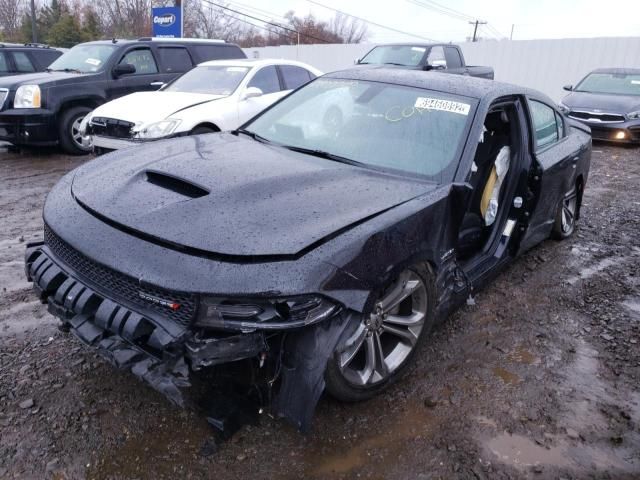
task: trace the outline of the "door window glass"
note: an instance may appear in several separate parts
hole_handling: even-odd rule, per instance
[[[447,69],[447,62],[445,58],[443,46],[436,46],[431,48],[427,58],[427,64],[435,68],[442,69]]]
[[[281,90],[276,68],[275,66],[267,66],[259,70],[249,82],[248,87],[257,87],[265,94],[277,92]]]
[[[8,64],[7,61],[6,57],[4,53],[0,52],[0,73],[5,73],[9,72]]]
[[[13,52],[13,56],[17,71],[22,73],[27,72],[34,72],[36,71],[31,61],[25,52]]]
[[[447,68],[451,69],[456,68],[462,68],[462,61],[460,55],[460,53],[457,48],[453,47],[445,47],[444,50]]]
[[[171,73],[174,72],[188,72],[193,66],[190,56],[186,48],[180,47],[160,47],[158,49],[159,59],[163,72]]]
[[[138,75],[143,74],[150,74],[158,72],[157,66],[153,56],[149,49],[137,49],[129,52],[124,56],[120,62],[120,64],[131,64],[135,66],[137,71],[134,73]]]
[[[285,90],[290,90],[295,89],[304,84],[308,82],[313,78],[316,78],[309,71],[303,68],[297,66],[287,65],[281,65],[280,69],[284,80]]]
[[[531,112],[535,133],[536,146],[539,148],[552,144],[558,140],[558,129],[555,112],[552,108],[542,103],[535,101],[530,101]]]

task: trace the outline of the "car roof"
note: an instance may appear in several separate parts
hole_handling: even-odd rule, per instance
[[[217,65],[224,66],[240,66],[255,67],[273,65],[286,65],[299,66],[307,69],[318,70],[313,67],[305,63],[291,60],[279,59],[226,59],[224,60],[212,60],[200,63],[198,66],[213,66]]]
[[[235,44],[225,42],[224,40],[191,38],[168,38],[146,37],[135,39],[107,39],[85,42],[77,45],[92,44],[111,44],[118,45],[136,43],[145,43],[149,42],[160,43],[177,43],[200,44],[207,44],[227,46],[234,46]]]
[[[31,43],[22,44],[14,43],[0,42],[0,49],[7,48],[15,49],[48,50],[58,50],[58,49],[45,44]]]
[[[607,73],[614,74],[627,75],[640,74],[640,68],[599,68],[592,71],[591,73]]]
[[[488,99],[511,95],[530,95],[544,99],[553,105],[555,103],[543,94],[537,91],[516,85],[485,79],[439,72],[432,72],[398,68],[391,68],[384,66],[361,66],[345,70],[329,73],[324,77],[352,80],[360,80],[380,82],[433,90],[480,99]]]

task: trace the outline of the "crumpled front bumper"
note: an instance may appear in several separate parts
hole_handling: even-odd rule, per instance
[[[186,326],[173,322],[164,321],[127,304],[111,292],[104,292],[76,273],[53,254],[44,243],[33,243],[28,245],[25,254],[25,273],[42,302],[47,304],[49,312],[59,318],[68,329],[85,344],[96,348],[100,355],[120,369],[130,369],[136,376],[145,381],[177,405],[185,406],[184,387],[190,386],[190,371],[256,356],[268,349],[264,335],[260,332],[205,338],[200,338]]]

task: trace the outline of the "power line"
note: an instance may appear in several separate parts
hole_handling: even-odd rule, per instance
[[[266,27],[258,25],[254,23],[248,21],[241,18],[236,17],[223,11],[219,13],[227,17],[244,23],[252,26],[259,29],[266,31],[270,33],[277,33],[280,35],[284,36],[293,40],[296,38],[292,35],[286,34],[287,33],[276,32]]]
[[[240,11],[236,10],[230,8],[214,2],[210,0],[201,0],[208,4],[213,5],[218,7],[244,16],[261,22],[296,34],[297,35],[309,38],[325,43],[330,43],[328,40],[311,35],[310,34],[302,33],[294,29],[259,18]]]
[[[410,3],[425,8],[461,21],[471,21],[475,19],[474,17],[450,8],[439,4],[431,0],[406,0]]]
[[[240,2],[234,1],[228,1],[227,4],[230,4],[239,8],[255,12],[259,12],[256,14],[264,15],[268,15],[278,20],[286,21],[286,18],[283,16],[270,11],[251,6]]]
[[[328,6],[318,2],[314,0],[307,0],[307,2],[314,4],[327,9],[361,21],[366,23],[398,33],[409,36],[422,39],[433,42],[439,41],[431,38],[418,35],[403,31],[374,22],[345,12]]]

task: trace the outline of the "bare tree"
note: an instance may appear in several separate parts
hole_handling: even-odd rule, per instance
[[[103,22],[103,29],[108,36],[119,37],[137,37],[150,35],[151,31],[151,12],[152,0],[107,0],[109,1],[95,2],[95,8]]]
[[[360,20],[338,12],[329,23],[328,30],[337,37],[341,38],[343,43],[360,43],[367,39],[368,35],[368,28],[366,24]]]
[[[16,40],[20,34],[20,30],[21,18],[24,12],[24,0],[0,0],[0,36],[1,36],[8,40]]]

